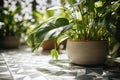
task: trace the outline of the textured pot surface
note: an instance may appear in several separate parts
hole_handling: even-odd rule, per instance
[[[108,46],[108,42],[106,41],[78,41],[68,40],[67,43],[66,51],[67,51],[69,59],[70,57],[71,62],[75,64],[86,65],[99,65],[104,64],[105,60],[106,61],[108,53],[109,53]]]

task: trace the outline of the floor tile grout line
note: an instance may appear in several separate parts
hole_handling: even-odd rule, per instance
[[[7,65],[7,68],[10,74],[12,79],[15,80],[10,69],[9,68],[8,64],[5,58],[3,53],[1,54],[4,60],[6,65]]]

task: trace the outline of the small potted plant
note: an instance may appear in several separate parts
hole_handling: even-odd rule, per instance
[[[44,40],[54,39],[57,40],[57,45],[56,43],[55,49],[51,50],[51,53],[52,57],[58,59],[58,47],[63,40],[68,39],[67,42],[66,52],[67,52],[71,62],[75,64],[86,65],[99,65],[104,64],[107,58],[107,56],[109,53],[109,38],[111,35],[107,30],[104,23],[104,20],[101,20],[101,19],[103,15],[101,15],[102,11],[101,9],[104,6],[105,2],[100,1],[96,1],[82,0],[82,1],[66,8],[65,6],[64,8],[65,14],[66,12],[66,17],[60,17],[51,21],[52,20],[49,20],[43,24],[38,29],[33,32],[35,38],[37,38],[35,42],[36,42],[34,49],[37,49],[41,44]]]
[[[19,6],[18,5],[14,11],[10,11],[10,8],[8,7],[4,7],[2,8],[2,12],[0,14],[1,18],[0,16],[0,22],[1,22],[5,25],[3,25],[0,30],[1,32],[1,36],[0,37],[2,42],[1,43],[1,47],[4,48],[18,48],[20,44],[20,42],[21,34],[25,33],[25,32],[27,28],[25,27],[23,27],[23,21],[16,21],[15,16],[16,14],[20,13],[20,12],[22,8]]]

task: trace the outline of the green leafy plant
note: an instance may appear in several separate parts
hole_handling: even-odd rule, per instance
[[[70,28],[68,24],[69,24],[69,21],[65,18],[61,18],[53,21],[53,18],[52,20],[50,19],[49,21],[41,23],[40,25],[33,29],[31,33],[29,34],[28,39],[28,44],[35,47],[34,48],[33,50],[38,49],[36,48],[40,48],[39,47],[42,43],[43,41],[53,39],[55,40],[57,36],[58,37],[62,32],[61,29],[63,29],[61,26],[64,26],[64,31],[65,29],[66,31],[69,27]],[[68,25],[66,26],[63,25]],[[60,21],[62,22],[59,22]]]
[[[115,66],[116,63],[115,63],[114,59],[120,56],[120,37],[119,39],[120,35],[120,25],[119,27],[120,19],[120,0],[112,0],[112,3],[111,0],[109,1],[108,1],[106,5],[109,5],[105,7],[104,8],[104,13],[103,11],[104,16],[102,17],[104,17],[104,21],[106,25],[105,26],[107,29],[112,35],[112,40],[110,44],[110,49],[112,53],[110,54],[111,58],[109,62],[108,60],[108,64],[111,66]]]
[[[56,7],[48,9],[44,12],[33,11],[33,17],[35,21],[34,21],[33,25],[37,26],[35,28],[30,30],[28,36],[29,34],[28,39],[27,41],[29,46],[34,47],[33,51],[34,50],[36,49],[39,48],[40,44],[44,41],[42,40],[46,40],[44,38],[48,31],[52,30],[53,29],[58,27],[55,25],[55,21],[58,17],[59,16],[60,17],[66,15],[62,13],[65,11],[60,7]],[[56,24],[60,26],[61,24],[57,22]],[[65,22],[66,23],[63,22],[62,21],[63,25],[67,23]],[[60,14],[55,14],[56,12],[56,11]],[[60,9],[58,10],[55,9]],[[39,39],[38,37],[39,35]],[[52,37],[51,39],[53,39]],[[63,20],[64,22],[64,19]],[[38,31],[40,32],[37,32]]]
[[[20,6],[17,6],[15,10],[14,11],[10,11],[10,7],[4,7],[2,8],[2,12],[0,14],[1,18],[0,16],[0,22],[4,23],[4,26],[2,26],[1,31],[3,31],[1,35],[1,37],[11,36],[15,36],[20,37],[22,33],[26,33],[27,27],[25,27],[23,26],[24,20],[20,21],[16,21],[15,16],[17,14],[19,14],[22,9]]]
[[[111,36],[110,34],[107,30],[105,26],[104,20],[101,20],[102,16],[103,18],[101,7],[102,9],[105,3],[104,1],[95,0],[97,1],[91,0],[81,0],[80,3],[78,3],[71,5],[68,7],[63,7],[65,16],[61,17],[58,17],[54,19],[48,20],[39,25],[38,27],[34,29],[33,33],[31,33],[32,36],[33,34],[35,39],[34,39],[36,43],[34,49],[34,50],[38,48],[44,40],[54,39],[58,41],[57,42],[55,49],[54,48],[51,52],[52,57],[56,59],[58,59],[58,47],[62,41],[67,40],[65,39],[82,40],[109,40],[107,39]]]

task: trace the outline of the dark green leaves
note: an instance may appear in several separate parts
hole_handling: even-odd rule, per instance
[[[72,5],[78,2],[75,0],[67,0],[70,5]]]
[[[29,37],[28,35],[28,45],[30,42],[30,45],[34,45],[34,48],[35,46],[34,51],[35,49],[36,48],[37,49],[41,44],[44,40],[46,40],[55,39],[55,40],[62,34],[68,30],[73,26],[73,24],[69,24],[69,21],[65,18],[59,18],[55,20],[53,19],[54,20],[49,20],[42,23],[34,29],[32,30],[34,31],[30,31],[33,33],[30,33]]]
[[[68,19],[64,18],[58,18],[55,23],[55,25],[59,27],[60,26],[68,25],[69,23]]]
[[[5,36],[16,36],[21,37],[21,34],[24,33],[23,34],[26,32],[22,32],[22,28],[23,30],[23,21],[21,21],[17,19],[16,19],[15,15],[17,14],[21,14],[20,13],[22,9],[21,6],[16,6],[16,9],[12,11],[11,12],[10,7],[3,7],[0,14],[0,22],[3,22],[4,24],[4,29],[2,34]]]
[[[94,0],[86,0],[86,5],[87,7],[89,12],[94,12],[94,10],[95,4],[94,6],[95,2]]]

